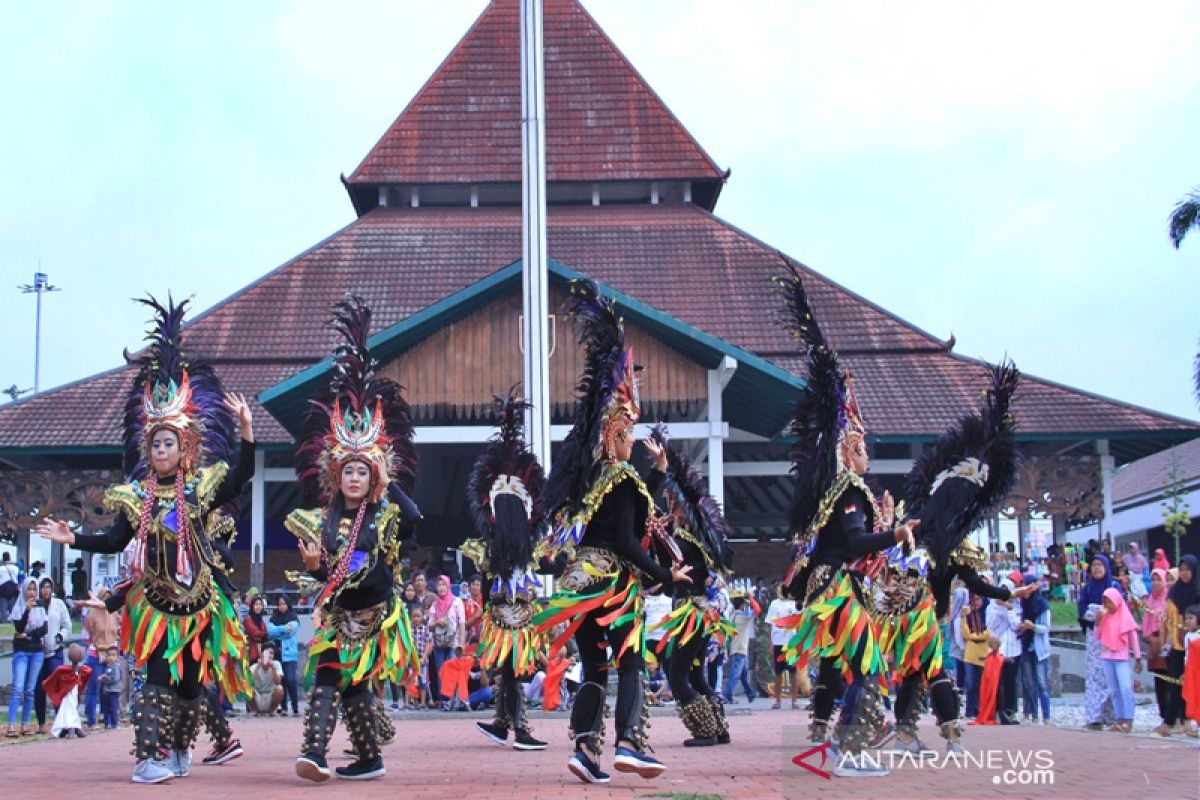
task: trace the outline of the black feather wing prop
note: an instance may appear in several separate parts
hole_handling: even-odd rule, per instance
[[[611,300],[602,296],[595,283],[589,280],[572,281],[566,311],[575,320],[578,330],[577,338],[584,355],[583,371],[576,387],[577,403],[572,427],[553,464],[547,486],[546,508],[552,515],[563,507],[577,504],[588,490],[601,437],[605,409],[621,378],[621,361],[624,351],[624,330]]]
[[[837,451],[839,433],[844,424],[845,378],[836,352],[829,347],[812,311],[801,277],[793,265],[785,260],[789,273],[774,279],[784,304],[779,316],[781,324],[796,338],[807,359],[807,382],[795,404],[787,433],[797,439],[791,453],[794,493],[789,515],[789,528],[793,534],[802,534],[815,516],[823,494],[832,484],[838,472]]]
[[[949,553],[1006,499],[1015,481],[1018,460],[1015,439],[1015,424],[1011,410],[1012,400],[1021,375],[1010,360],[989,368],[990,383],[978,413],[964,417],[917,459],[905,482],[905,499],[908,516],[922,520],[916,534],[934,558],[937,573],[944,571]]]
[[[488,545],[489,568],[497,575],[506,577],[530,564],[536,540],[544,533],[545,513],[542,503],[545,481],[543,470],[535,455],[527,447],[524,435],[524,412],[531,406],[510,389],[508,397],[495,397],[493,409],[498,428],[485,451],[477,458],[468,481],[468,496],[476,531]],[[509,476],[518,480],[529,501],[529,513],[498,513],[492,502],[491,491],[499,476]]]
[[[676,504],[684,510],[688,530],[697,537],[717,568],[724,573],[733,569],[734,553],[729,541],[729,529],[720,507],[708,491],[706,478],[692,467],[688,458],[671,445],[664,426],[656,424],[651,433],[651,438],[664,449],[667,459],[667,466],[663,490],[673,496]]]

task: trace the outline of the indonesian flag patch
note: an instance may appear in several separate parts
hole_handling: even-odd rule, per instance
[[[858,510],[856,504],[851,503],[845,506],[843,510],[844,514],[856,513]]]

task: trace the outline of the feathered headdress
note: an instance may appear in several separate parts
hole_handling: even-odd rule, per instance
[[[797,440],[790,454],[795,487],[788,527],[794,533],[803,533],[816,515],[818,504],[840,471],[849,467],[842,463],[841,446],[844,437],[850,434],[865,435],[865,424],[859,411],[850,374],[842,369],[836,351],[830,348],[813,314],[799,273],[791,263],[785,260],[789,274],[774,279],[785,304],[779,320],[798,340],[808,362],[807,382],[795,404],[787,432]]]
[[[548,509],[555,511],[578,502],[587,493],[596,465],[603,460],[614,436],[636,423],[640,414],[632,351],[625,349],[623,323],[616,313],[611,300],[600,295],[596,285],[588,279],[571,282],[571,295],[568,301],[568,312],[579,326],[578,340],[584,351],[584,368],[576,389],[578,400],[573,426],[555,460],[548,483]]]
[[[1021,375],[1010,360],[989,368],[990,382],[979,413],[964,417],[917,459],[905,482],[905,500],[909,516],[922,520],[916,535],[933,557],[936,574],[946,569],[948,555],[1005,500],[1015,480],[1017,465],[1014,419],[1009,408]]]
[[[150,476],[149,446],[155,431],[168,428],[177,434],[181,453],[180,473],[189,473],[202,466],[231,458],[234,452],[235,426],[234,417],[226,405],[220,382],[209,364],[202,359],[184,356],[182,326],[189,298],[177,304],[169,297],[166,307],[149,297],[135,300],[153,309],[154,315],[145,339],[150,344],[139,358],[130,360],[140,366],[132,385],[125,407],[124,471],[129,479],[142,480]]]
[[[385,471],[390,480],[394,480],[407,492],[411,492],[415,483],[416,455],[410,411],[400,386],[392,380],[376,375],[377,363],[367,347],[371,310],[357,296],[350,295],[335,304],[330,325],[342,338],[333,355],[333,375],[327,395],[323,400],[312,400],[295,458],[297,471],[307,503],[323,503],[333,496],[340,483],[340,471],[347,462],[360,461]],[[376,503],[386,491],[387,487],[377,480],[366,500]]]
[[[662,487],[674,508],[682,509],[686,527],[702,545],[718,571],[725,572],[732,570],[734,554],[728,539],[729,532],[727,523],[717,502],[708,492],[707,479],[693,468],[686,456],[670,445],[665,427],[657,424],[651,432],[651,438],[664,449],[667,459],[666,475]]]
[[[507,397],[495,397],[494,414],[498,428],[487,448],[476,461],[469,477],[467,491],[476,530],[487,545],[489,570],[496,576],[492,591],[497,592],[507,584],[510,595],[539,586],[540,582],[528,568],[532,560],[535,542],[542,535],[545,516],[542,501],[545,480],[543,470],[535,455],[528,450],[525,440],[523,414],[530,405],[511,390]]]

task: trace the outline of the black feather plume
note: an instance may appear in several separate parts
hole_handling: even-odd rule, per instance
[[[789,515],[789,528],[792,533],[804,533],[814,517],[823,494],[833,482],[838,472],[838,436],[844,421],[845,378],[836,352],[829,347],[812,311],[801,277],[793,265],[785,260],[788,273],[774,279],[785,306],[780,315],[781,324],[794,335],[806,357],[808,370],[806,385],[795,403],[787,433],[797,438],[791,452],[794,492]]]
[[[379,364],[371,355],[367,342],[370,332],[371,310],[358,296],[350,295],[334,305],[330,326],[338,333],[341,340],[333,352],[333,372],[328,390],[317,399],[313,399],[303,427],[294,460],[305,503],[311,505],[327,502],[327,488],[322,481],[322,455],[326,449],[334,401],[339,399],[357,413],[373,409],[377,398],[381,400],[385,427],[392,453],[392,478],[409,494],[413,493],[416,477],[417,457],[411,413],[401,387],[393,380],[375,374]]]
[[[153,317],[145,338],[149,345],[140,356],[129,360],[139,366],[126,401],[124,418],[125,434],[123,466],[127,478],[140,480],[148,476],[149,468],[144,459],[142,447],[144,424],[143,397],[147,383],[169,385],[172,381],[179,385],[186,369],[191,389],[191,406],[189,410],[201,439],[197,466],[207,466],[219,461],[230,461],[236,453],[237,443],[235,419],[225,403],[223,389],[211,365],[203,358],[186,355],[183,348],[183,324],[190,298],[176,304],[170,296],[165,307],[152,296],[134,299],[153,310]]]
[[[621,360],[624,353],[624,329],[611,300],[602,296],[595,284],[589,280],[572,281],[566,311],[578,325],[578,341],[584,352],[583,372],[576,387],[577,403],[572,427],[553,463],[547,486],[546,506],[551,516],[564,506],[569,507],[579,502],[589,489],[597,465],[605,412],[620,379]]]
[[[729,541],[729,529],[719,504],[708,492],[707,479],[692,467],[687,457],[670,445],[665,427],[657,424],[651,432],[651,438],[664,449],[667,459],[667,467],[662,489],[672,496],[677,506],[683,509],[687,528],[702,544],[709,557],[718,570],[727,572],[733,569],[734,553]]]
[[[944,569],[948,554],[1004,502],[1015,483],[1018,461],[1011,403],[1020,379],[1020,373],[1010,360],[988,368],[990,384],[978,413],[964,417],[917,459],[905,482],[905,499],[908,517],[922,520],[916,534],[934,558],[939,573]],[[988,473],[981,486],[959,479],[945,480],[936,492],[930,492],[939,474],[970,458],[975,458],[987,465]]]
[[[517,395],[514,388],[506,397],[495,397],[493,411],[498,430],[474,465],[468,481],[467,493],[476,530],[488,546],[489,569],[496,576],[506,578],[530,564],[535,543],[544,532],[545,515],[542,503],[545,481],[543,470],[536,457],[527,447],[524,435],[524,412],[531,406]],[[491,488],[499,475],[512,475],[520,480],[529,496],[532,511],[527,517],[523,505],[519,509],[514,501],[507,514],[493,507],[490,498]]]

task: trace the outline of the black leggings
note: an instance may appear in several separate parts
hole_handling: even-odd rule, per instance
[[[325,665],[338,663],[340,660],[336,647],[319,654],[314,684],[314,686],[331,686],[338,689],[342,682],[342,670]],[[340,693],[343,701],[367,691],[370,687],[370,681],[363,681],[352,683]]]
[[[940,670],[929,679],[929,694],[935,716],[939,724],[958,719],[959,712],[958,698],[953,682],[944,670]],[[920,696],[918,689],[925,680],[924,672],[916,671],[904,678],[897,692],[894,710],[897,723],[903,723],[912,703]]]
[[[691,702],[698,695],[712,696],[713,691],[708,683],[704,661],[709,637],[696,635],[684,646],[676,645],[667,663],[667,676],[671,691],[677,705],[684,705]]]
[[[204,689],[200,682],[200,662],[192,657],[190,645],[184,648],[181,655],[182,665],[180,681],[172,683],[170,665],[164,657],[168,644],[166,634],[162,639],[147,660],[147,674],[145,683],[168,689],[184,700],[194,700],[202,696]],[[203,642],[208,636],[208,626],[197,634]]]
[[[822,658],[818,663],[817,682],[813,689],[813,704],[812,717],[814,721],[829,722],[836,700],[845,693],[845,679],[833,660]]]
[[[582,666],[584,682],[594,683],[601,687],[607,687],[609,663],[604,647],[606,643],[612,647],[614,658],[634,626],[633,620],[605,628],[595,620],[610,613],[611,609],[597,608],[587,614],[575,634]],[[618,681],[618,692],[615,716],[615,724],[618,741],[627,738],[640,723],[640,705],[644,667],[644,659],[642,653],[631,646],[617,659]]]
[[[1182,696],[1182,688],[1180,684],[1168,683],[1167,698],[1168,702],[1163,712],[1164,722],[1172,727],[1185,717],[1185,706]],[[1181,679],[1184,673],[1185,655],[1184,651],[1172,648],[1167,657],[1167,674],[1174,679]]]
[[[1003,712],[1011,717],[1016,718],[1018,712],[1017,681],[1020,666],[1019,659],[1012,659],[1006,658],[1003,664],[999,689],[996,704],[996,714]]]

